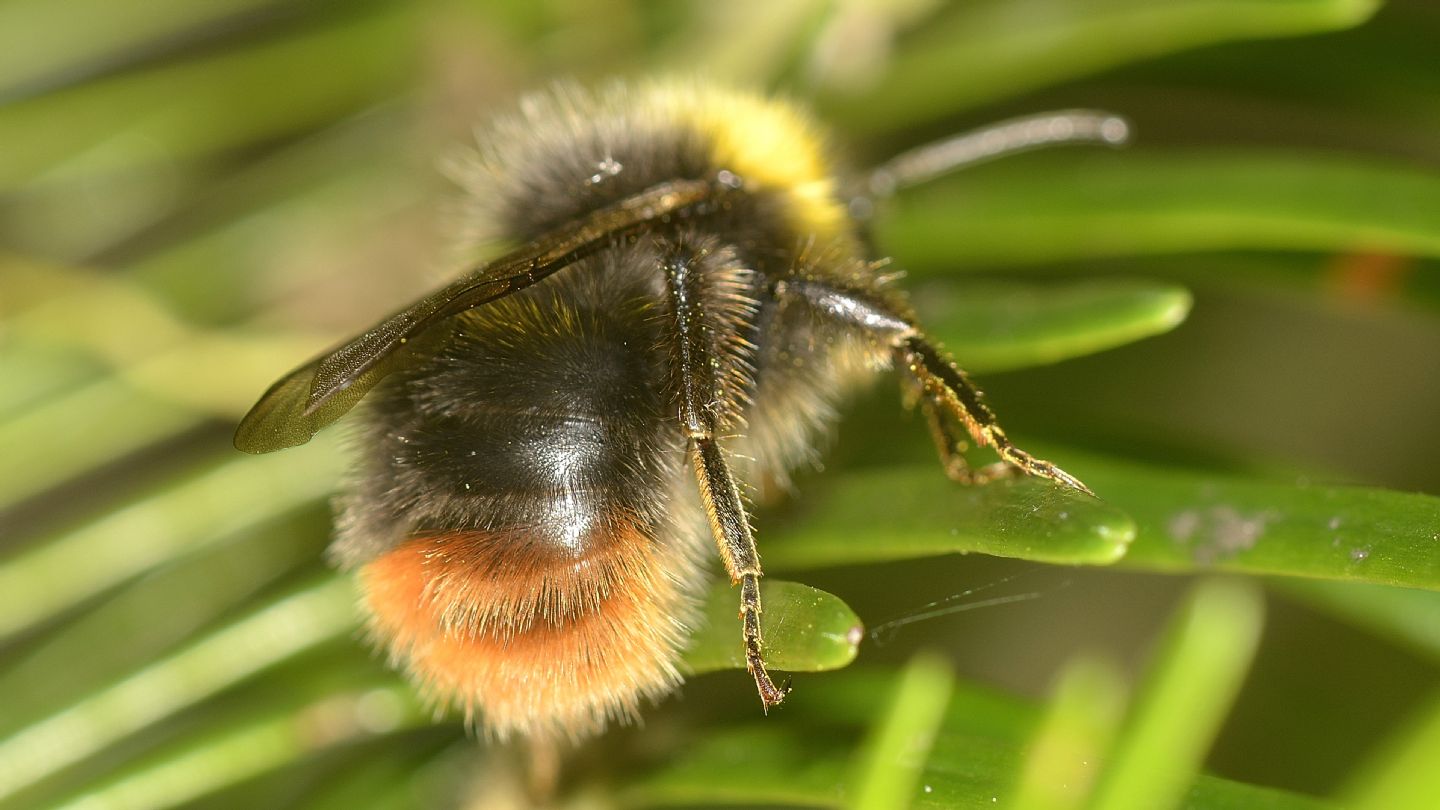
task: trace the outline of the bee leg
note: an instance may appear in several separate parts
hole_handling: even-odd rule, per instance
[[[943,414],[958,420],[977,444],[994,448],[1004,462],[1025,473],[1052,480],[1093,496],[1093,492],[1081,482],[1052,463],[1035,457],[1014,445],[1005,434],[980,392],[963,372],[945,357],[916,330],[910,334],[897,336],[893,344],[897,363],[918,381],[926,395],[936,401]]]
[[[703,502],[732,584],[739,583],[741,590],[741,616],[747,669],[754,679],[765,709],[781,704],[789,690],[775,685],[764,664],[760,623],[761,605],[759,582],[762,572],[758,554],[736,483],[720,449],[711,436],[692,437],[691,448]]]
[[[1020,469],[1002,461],[977,469],[971,468],[964,454],[969,448],[969,437],[956,428],[955,420],[946,418],[945,405],[938,397],[922,396],[919,407],[924,415],[942,465],[948,477],[957,482],[966,485],[977,485],[1017,474]]]
[[[735,328],[738,321],[723,318],[725,300],[716,292],[730,267],[708,264],[715,256],[677,247],[664,266],[671,310],[670,345],[681,426],[687,438],[702,501],[724,564],[733,584],[740,585],[742,630],[747,669],[754,679],[765,710],[782,702],[789,687],[777,687],[765,668],[760,620],[762,610],[759,583],[762,573],[759,556],[737,482],[716,437],[726,423],[725,367],[737,363],[736,358],[725,356],[725,342],[715,338]]]
[[[1001,464],[1023,473],[1049,479],[1093,496],[1093,492],[1077,479],[1050,462],[1031,455],[1010,442],[980,392],[963,372],[941,353],[924,335],[905,306],[881,290],[851,289],[825,281],[804,278],[786,279],[777,287],[777,296],[805,301],[821,316],[843,327],[861,332],[881,343],[917,390],[947,472],[955,479],[969,483],[989,481],[1011,472],[994,466],[970,471],[961,454],[966,445],[954,425],[961,427],[976,444],[993,448],[1001,458]]]

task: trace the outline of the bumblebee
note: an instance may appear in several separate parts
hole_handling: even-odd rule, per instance
[[[747,491],[787,483],[789,471],[814,460],[816,439],[833,423],[839,397],[881,370],[895,368],[928,422],[948,474],[970,484],[1008,473],[1034,474],[1088,493],[1078,479],[1012,445],[971,380],[923,333],[893,276],[867,254],[857,211],[889,189],[993,153],[1059,140],[1114,139],[1108,119],[1071,114],[1016,125],[900,158],[870,175],[870,189],[841,187],[817,127],[792,105],[701,84],[675,81],[588,91],[566,86],[528,99],[486,134],[463,183],[497,238],[519,247],[442,287],[284,377],[268,390],[239,425],[234,444],[246,452],[266,452],[303,443],[367,396],[357,427],[358,460],[340,508],[332,559],[358,575],[373,637],[436,704],[456,706],[493,737],[583,738],[627,718],[680,683],[678,664],[704,583],[709,536],[739,594],[740,634],[747,664],[766,710],[786,698],[766,668],[761,626],[761,563],[746,511]],[[972,442],[995,449],[997,464],[972,470],[961,453]]]

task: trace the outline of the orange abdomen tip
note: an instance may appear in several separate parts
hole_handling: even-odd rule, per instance
[[[689,597],[665,574],[668,552],[641,531],[627,528],[577,554],[515,533],[468,532],[415,537],[364,566],[360,572],[364,604],[373,636],[434,702],[463,709],[468,719],[496,737],[550,735],[578,738],[601,731],[609,722],[634,719],[642,699],[658,699],[680,682],[675,663],[684,637],[683,619],[690,611]]]

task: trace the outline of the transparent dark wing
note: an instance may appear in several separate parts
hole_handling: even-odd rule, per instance
[[[456,314],[521,290],[649,223],[683,213],[714,196],[724,188],[705,180],[676,180],[661,184],[550,232],[523,247],[460,278],[384,320],[362,334],[298,368],[274,384],[241,420],[233,444],[243,452],[262,453],[302,444],[353,407],[380,380],[414,354],[438,344],[445,335],[431,328]]]

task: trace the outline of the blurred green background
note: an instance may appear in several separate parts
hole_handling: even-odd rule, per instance
[[[358,639],[349,584],[320,562],[344,457],[335,435],[270,457],[242,457],[228,443],[235,421],[274,377],[456,273],[454,194],[435,167],[470,141],[472,126],[550,82],[689,73],[784,94],[815,110],[844,162],[868,167],[906,148],[1013,115],[1083,106],[1127,115],[1137,133],[1130,148],[1067,147],[980,166],[902,193],[873,222],[878,250],[894,257],[935,333],[982,385],[1014,438],[1086,480],[1103,504],[1027,480],[962,491],[941,474],[920,420],[904,412],[888,379],[848,409],[822,471],[802,475],[794,498],[757,509],[757,534],[771,579],[766,630],[778,662],[797,673],[791,701],[765,719],[742,671],[700,675],[646,718],[578,751],[557,800],[567,806],[1428,808],[1440,803],[1440,498],[1440,387],[1440,7],[1429,0],[968,0],[815,0],[730,3],[172,0],[0,0],[0,807],[498,807],[517,797],[517,753],[470,739],[457,719],[434,719]],[[698,672],[735,665],[730,592],[716,588],[711,623],[688,660]],[[856,615],[871,629],[857,650],[844,638]]]

